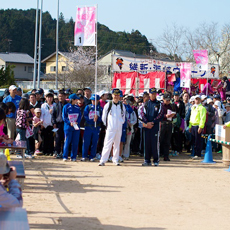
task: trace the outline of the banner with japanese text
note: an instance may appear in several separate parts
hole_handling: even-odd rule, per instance
[[[96,6],[92,6],[94,7],[85,7],[77,8],[76,20],[75,24],[74,37],[74,45],[77,46],[96,46]]]
[[[180,87],[186,88],[190,88],[191,76],[191,63],[189,63],[183,62],[185,63],[181,63],[180,72]]]
[[[194,57],[197,65],[199,67],[197,68],[203,70],[208,71],[208,50],[193,50]]]
[[[114,73],[114,76],[112,84],[112,88],[118,88],[122,90],[123,94],[129,94],[131,93],[135,95],[135,81],[137,77],[137,72],[124,72],[120,73]]]
[[[165,71],[173,73],[180,72],[181,64],[181,62],[167,61],[163,61],[154,59],[140,58],[128,57],[116,55],[113,55],[112,60],[112,71],[116,72],[125,72],[136,71],[142,74],[146,74],[146,73],[154,71],[165,72]],[[194,78],[211,78],[209,79],[219,78],[219,66],[216,64],[208,64],[208,68],[207,72],[206,70],[199,69],[196,63],[192,63],[191,70],[191,77]]]
[[[164,89],[165,87],[165,72],[150,72],[146,74],[138,74],[139,82],[139,93],[143,92],[144,91],[148,91],[150,87],[151,88],[154,87],[158,89]]]

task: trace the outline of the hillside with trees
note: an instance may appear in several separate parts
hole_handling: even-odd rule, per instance
[[[35,22],[36,14],[36,9],[23,10],[9,9],[7,10],[0,10],[0,52],[20,52],[27,53],[33,57],[34,51]],[[98,23],[98,46],[99,56],[104,54],[113,49],[124,50],[130,51],[139,54],[149,54],[150,48],[151,46],[153,51],[157,50],[148,42],[147,38],[137,30],[133,30],[131,33],[125,32],[114,32],[104,25]],[[43,18],[42,27],[42,59],[55,52],[56,46],[56,19],[52,18],[49,12],[44,12],[42,18]],[[73,46],[74,34],[74,21],[72,17],[70,20],[65,20],[64,16],[61,12],[59,20],[59,51],[68,51],[71,46]]]

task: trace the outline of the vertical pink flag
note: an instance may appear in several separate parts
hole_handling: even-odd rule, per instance
[[[202,70],[206,70],[207,72],[208,68],[208,50],[193,50],[194,57],[197,65],[198,65],[198,68]]]
[[[95,6],[93,7],[85,7],[77,8],[76,20],[75,24],[74,37],[74,45],[77,46],[96,46],[96,40],[95,36],[96,32],[96,8]]]
[[[190,88],[191,76],[191,63],[181,63],[180,74],[180,87],[186,88]]]

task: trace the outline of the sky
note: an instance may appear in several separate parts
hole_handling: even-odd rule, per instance
[[[198,28],[199,24],[204,22],[208,23],[213,22],[217,22],[220,27],[226,23],[230,23],[229,14],[230,4],[230,0],[221,0],[217,1],[211,0],[173,0],[123,0],[119,1],[111,0],[59,0],[60,4],[60,10],[64,15],[64,19],[70,19],[72,16],[75,22],[76,8],[78,6],[98,5],[98,22],[107,26],[112,30],[117,31],[122,31],[131,32],[133,29],[138,30],[147,37],[150,42],[156,40],[163,32],[166,28],[166,25],[170,27],[173,23],[179,26],[183,26],[192,29]],[[37,4],[37,0],[10,0],[6,1],[1,1],[0,8],[3,9],[13,8],[18,9],[25,9],[36,8]],[[43,0],[43,11],[49,11],[53,18],[56,18],[57,0]]]

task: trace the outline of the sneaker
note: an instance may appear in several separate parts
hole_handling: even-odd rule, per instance
[[[114,165],[119,166],[120,166],[120,163],[118,162],[113,162]]]
[[[76,162],[76,159],[71,159],[72,162]]]
[[[119,155],[119,160],[120,162],[124,162],[123,158],[120,156]]]
[[[178,156],[179,154],[176,150],[173,154],[173,156]]]
[[[218,151],[217,153],[221,154],[222,152],[222,150]]]
[[[202,157],[195,156],[191,158],[194,160],[200,160],[201,158]]]
[[[22,159],[22,155],[17,155],[17,159],[18,158]]]
[[[101,158],[101,156],[98,152],[96,155],[96,159],[100,160]]]
[[[57,157],[58,154],[56,150],[55,152],[54,150],[53,157]]]
[[[66,162],[68,160],[65,158],[63,158],[63,161]]]
[[[61,154],[57,154],[56,157],[56,159],[61,159],[62,155],[61,157]]]
[[[90,162],[95,162],[95,159],[90,159]]]
[[[152,166],[152,164],[150,163],[145,162],[141,165],[144,166]]]
[[[25,154],[25,158],[31,158],[29,159],[35,158],[33,156],[29,154]]]
[[[99,163],[98,166],[105,166],[105,163]]]
[[[123,159],[125,160],[129,160],[129,158],[124,157]]]
[[[34,155],[38,155],[41,154],[41,151],[37,149],[34,153]]]
[[[112,155],[108,160],[108,162],[112,162]]]
[[[51,153],[47,155],[52,156],[53,156],[53,153]]]
[[[160,164],[158,162],[154,162],[154,166],[158,166]]]
[[[170,161],[170,159],[168,157],[164,157],[164,161]]]
[[[82,158],[81,161],[84,162],[86,161],[86,158]]]

